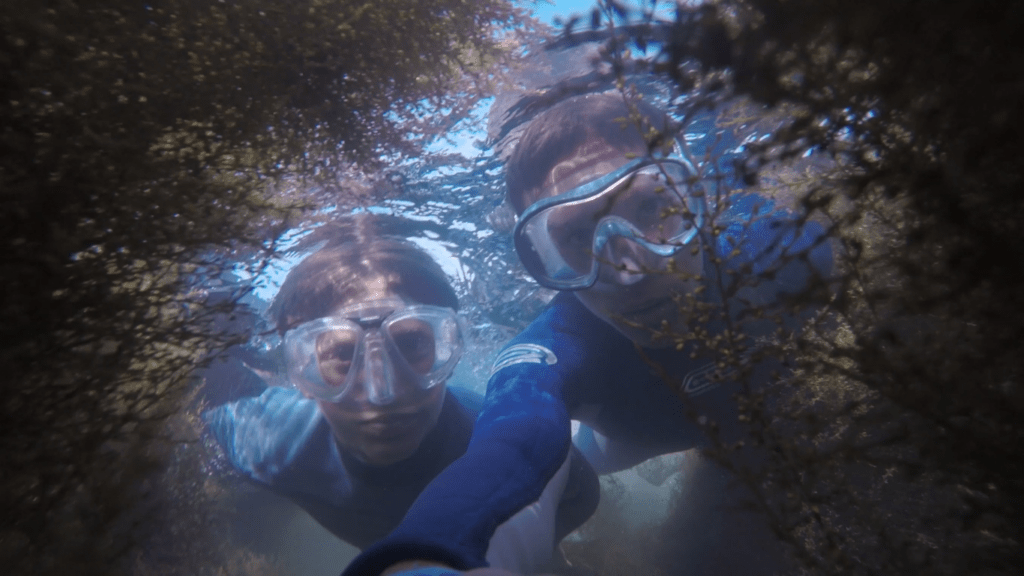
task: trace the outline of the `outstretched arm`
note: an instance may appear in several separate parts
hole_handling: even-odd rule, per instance
[[[541,501],[546,489],[558,483],[557,475],[566,462],[570,443],[570,419],[563,395],[564,383],[577,375],[586,351],[580,339],[565,331],[567,319],[556,302],[507,347],[496,363],[483,408],[477,420],[467,452],[439,475],[422,493],[394,533],[367,549],[344,571],[346,576],[375,576],[399,562],[417,559],[431,561],[462,570],[485,567],[492,561],[491,552],[502,548],[494,539],[510,532],[501,527],[522,511]],[[550,552],[555,542],[544,542]]]
[[[569,443],[569,420],[567,412],[555,397],[533,391],[521,391],[510,396],[501,395],[500,401],[489,399],[477,422],[472,439],[465,455],[454,462],[425,489],[396,530],[383,541],[367,549],[346,570],[345,575],[375,575],[399,561],[411,559],[430,560],[460,569],[468,569],[487,566],[486,557],[494,536],[502,524],[540,499],[545,488],[565,461]],[[513,377],[510,387],[523,382]]]

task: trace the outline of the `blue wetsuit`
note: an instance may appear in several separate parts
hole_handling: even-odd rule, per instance
[[[232,465],[245,476],[296,503],[333,534],[352,545],[363,548],[385,536],[397,526],[414,500],[433,478],[465,451],[482,398],[477,393],[449,386],[437,424],[428,434],[417,451],[407,459],[389,466],[370,466],[341,451],[315,402],[293,389],[271,386],[258,397],[245,398],[213,409],[204,414],[204,418]],[[596,506],[598,494],[596,477],[580,457],[570,472],[570,482],[578,498],[559,507],[560,539],[585,520]]]
[[[612,440],[638,447],[644,452],[637,460],[705,444],[704,428],[686,415],[702,416],[726,426],[737,419],[732,395],[737,389],[735,384],[719,384],[710,379],[711,358],[690,358],[693,347],[639,350],[630,340],[588,310],[570,293],[560,293],[527,329],[511,341],[496,362],[468,451],[429,485],[398,528],[384,540],[365,550],[344,572],[345,576],[374,576],[396,562],[411,559],[435,560],[462,570],[485,566],[485,554],[495,527],[535,500],[563,461],[570,446],[570,418],[577,418]],[[747,227],[736,223],[719,236],[716,249],[727,270],[758,273],[772,268],[782,251],[794,252],[809,249],[809,258],[792,260],[757,290],[763,296],[776,300],[779,293],[798,291],[809,282],[812,264],[820,278],[829,274],[832,253],[820,226],[809,222],[797,230],[795,222],[783,216],[757,220]],[[702,298],[721,304],[721,294],[713,288],[718,277],[706,256],[704,278],[710,288]],[[664,373],[672,383],[687,390],[686,403],[665,383]],[[767,379],[769,370],[763,367],[754,379]],[[740,314],[736,303],[730,303],[730,315]],[[727,286],[735,279],[726,273],[721,280]],[[663,373],[653,369],[650,361],[665,368]]]

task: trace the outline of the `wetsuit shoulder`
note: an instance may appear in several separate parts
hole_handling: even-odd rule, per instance
[[[234,467],[246,476],[266,484],[273,484],[281,473],[293,466],[319,428],[327,428],[315,402],[304,397],[296,390],[276,386],[269,388],[257,397],[245,398],[219,406],[204,413],[203,417],[210,430],[224,451],[225,456]]]

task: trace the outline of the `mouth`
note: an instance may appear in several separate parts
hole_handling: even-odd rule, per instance
[[[403,436],[418,426],[423,416],[418,412],[411,412],[409,413],[392,413],[376,416],[365,420],[360,423],[361,428],[367,433],[382,438],[391,438]]]

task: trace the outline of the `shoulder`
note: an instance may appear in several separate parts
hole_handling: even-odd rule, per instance
[[[304,397],[296,390],[276,386],[269,388],[257,397],[244,399],[229,403],[206,412],[203,417],[228,459],[236,469],[254,479],[271,484],[274,478],[293,463],[306,445],[320,428],[327,428],[315,402]]]
[[[590,346],[594,346],[605,340],[614,340],[618,332],[583,306],[572,292],[559,292],[549,304],[527,328],[510,342],[513,344],[523,342],[547,342],[564,343],[575,340],[584,341]]]
[[[594,363],[596,358],[604,357],[607,349],[622,345],[624,338],[610,325],[592,313],[570,291],[557,294],[537,318],[521,333],[510,341],[495,362],[495,367],[505,364],[524,362],[539,364],[557,364],[561,367],[570,367],[574,370],[583,370]]]
[[[613,367],[613,359],[620,358],[623,345],[632,350],[632,344],[611,326],[587,310],[573,294],[564,292],[557,295],[543,312],[521,333],[510,341],[498,355],[493,363],[487,391],[487,407],[499,401],[512,405],[521,402],[553,402],[557,399],[568,400],[577,396],[573,391],[583,383],[595,384],[605,380]]]

